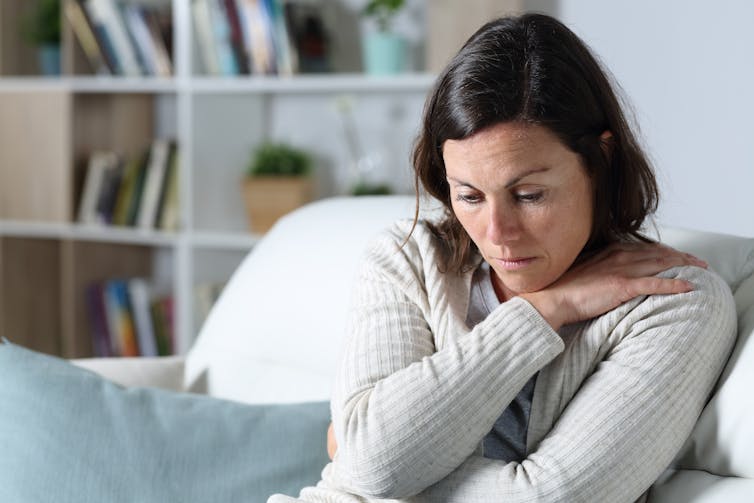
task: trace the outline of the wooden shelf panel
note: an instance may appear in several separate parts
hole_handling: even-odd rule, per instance
[[[0,237],[0,336],[6,337],[12,342],[39,351],[55,355],[62,354],[61,320],[60,241],[43,239],[29,240]]]

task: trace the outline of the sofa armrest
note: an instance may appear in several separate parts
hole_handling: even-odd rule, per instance
[[[142,357],[94,358],[70,360],[73,364],[96,373],[109,380],[126,387],[154,387],[177,391],[183,391],[184,356],[170,356],[168,357]]]

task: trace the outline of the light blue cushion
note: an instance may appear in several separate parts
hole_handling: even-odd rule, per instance
[[[316,483],[327,461],[326,432],[329,421],[329,408],[326,402],[285,405],[249,405],[203,396],[145,388],[125,389],[63,360],[6,343],[0,345],[0,502],[40,502],[258,502],[277,492],[296,495],[302,487]]]

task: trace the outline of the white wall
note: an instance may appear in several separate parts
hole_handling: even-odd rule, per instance
[[[662,190],[662,202],[658,216],[660,222],[690,228],[754,236],[754,65],[754,2],[747,0],[701,1],[661,0],[634,0],[627,2],[596,0],[560,0],[558,16],[593,48],[621,84],[634,107],[646,147],[656,166]]]

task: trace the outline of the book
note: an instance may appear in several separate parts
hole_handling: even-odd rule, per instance
[[[136,334],[141,356],[158,356],[158,352],[152,316],[150,308],[151,304],[151,294],[150,287],[146,280],[142,278],[133,278],[127,281],[128,294],[130,299]]]
[[[163,193],[161,197],[160,209],[158,215],[157,228],[168,231],[174,231],[178,230],[180,217],[179,210],[179,199],[178,194],[179,190],[178,183],[178,150],[174,143],[171,147],[168,164],[168,169],[163,187]]]
[[[152,143],[148,160],[138,215],[137,226],[143,229],[150,229],[154,227],[156,220],[159,207],[159,200],[167,169],[170,149],[170,141],[165,139],[155,139]]]
[[[156,75],[164,77],[169,77],[173,73],[171,52],[165,41],[166,38],[161,25],[160,16],[157,11],[149,9],[142,11],[145,22],[147,27],[153,50],[154,61],[156,70]]]
[[[103,74],[112,74],[115,70],[109,56],[102,51],[95,31],[87,14],[80,1],[72,1],[64,2],[64,13],[94,73]]]
[[[86,299],[86,307],[92,338],[92,343],[95,357],[110,357],[114,355],[107,319],[103,287],[101,283],[94,283],[87,286],[85,291]]]
[[[106,179],[107,173],[112,167],[117,165],[117,157],[113,152],[105,151],[94,151],[90,156],[86,170],[85,179],[78,209],[78,221],[87,224],[91,224],[104,223],[98,212],[98,207],[101,194],[105,190]]]
[[[139,159],[138,171],[137,172],[132,197],[129,204],[126,220],[126,225],[131,226],[135,226],[137,222],[143,194],[143,190],[149,158],[149,151],[147,148]]]
[[[124,167],[121,182],[117,194],[112,220],[112,224],[123,226],[129,225],[129,213],[132,202],[137,196],[135,193],[137,188],[137,183],[142,167],[140,158],[136,157],[128,160]]]
[[[139,356],[139,349],[134,327],[134,323],[129,302],[127,288],[125,281],[121,280],[112,280],[105,282],[104,287],[105,309],[107,317],[109,331],[117,349],[116,355],[120,356]]]
[[[235,60],[238,66],[238,74],[250,74],[250,61],[246,50],[244,44],[245,37],[243,32],[239,15],[237,0],[223,0],[230,30],[230,42]]]
[[[293,48],[295,45],[292,40],[290,31],[286,23],[286,18],[280,0],[262,0],[264,4],[271,38],[273,42],[276,73],[280,75],[292,75],[296,70],[297,65],[296,58],[296,54]]]
[[[86,0],[85,6],[93,23],[99,26],[116,56],[120,73],[130,76],[141,76],[143,72],[139,60],[120,10],[115,0]]]
[[[221,68],[219,54],[214,35],[214,31],[211,18],[211,13],[209,4],[210,0],[194,0],[191,5],[192,15],[202,63],[206,74],[213,75],[221,75]]]
[[[173,338],[170,318],[172,318],[172,301],[168,301],[169,297],[154,300],[151,305],[151,312],[153,320],[157,348],[159,356],[167,356],[173,354]]]
[[[116,155],[114,161],[108,167],[103,174],[103,178],[97,200],[96,211],[96,217],[98,222],[104,224],[112,224],[116,201],[123,174],[123,166]]]
[[[144,15],[145,10],[143,6],[132,4],[121,6],[121,13],[124,20],[139,62],[145,74],[150,75],[157,75],[157,69],[155,49],[152,43],[152,39]]]
[[[241,22],[245,25],[243,31],[247,36],[246,44],[247,48],[251,53],[251,57],[253,73],[263,75],[275,72],[274,59],[274,49],[271,36],[269,23],[266,16],[263,0],[240,0],[239,6],[239,10]]]
[[[210,16],[220,69],[221,75],[231,76],[239,74],[239,68],[233,50],[231,42],[231,31],[228,17],[223,0],[209,0],[210,12]]]

